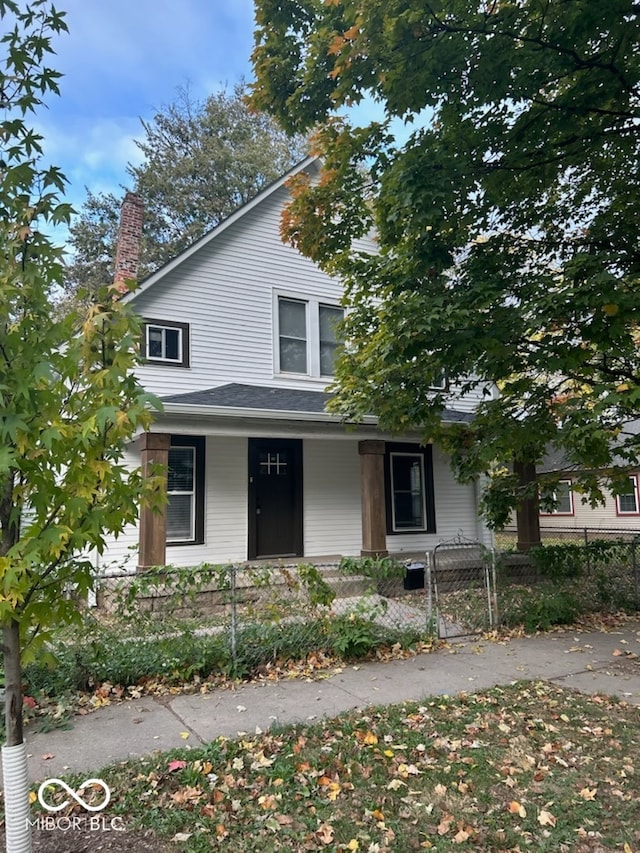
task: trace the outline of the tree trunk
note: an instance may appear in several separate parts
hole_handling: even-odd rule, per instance
[[[535,489],[530,497],[524,497],[520,500],[516,509],[517,539],[517,550],[524,552],[528,552],[532,546],[537,545],[541,543],[539,516],[539,502]],[[519,486],[522,490],[536,482],[536,467],[534,463],[524,462],[516,460],[514,464],[514,473],[518,476]]]
[[[19,624],[15,619],[3,625],[3,649],[5,680],[5,708],[6,746],[15,746],[23,743],[23,717],[22,712],[23,706]]]

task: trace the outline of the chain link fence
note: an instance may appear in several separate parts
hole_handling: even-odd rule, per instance
[[[102,579],[98,599],[101,609],[128,619],[134,634],[179,632],[205,637],[217,651],[211,659],[222,671],[244,673],[290,660],[316,659],[325,656],[358,657],[377,649],[409,646],[438,637],[449,639],[502,627],[514,628],[523,624],[528,631],[570,622],[589,611],[640,611],[640,535],[603,538],[600,531],[580,531],[580,536],[551,541],[525,554],[487,549],[479,543],[459,540],[441,543],[421,560],[403,563],[391,558],[347,558],[336,564],[200,566],[196,569],[164,569],[127,577]]]

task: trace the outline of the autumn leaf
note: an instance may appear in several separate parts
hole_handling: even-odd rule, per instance
[[[526,810],[524,806],[519,802],[513,799],[508,806],[508,810],[510,813],[519,815],[522,819],[526,817]]]
[[[168,763],[167,768],[168,772],[175,772],[179,770],[183,769],[187,766],[187,762],[183,760],[173,760]]]
[[[553,814],[546,810],[542,809],[538,816],[538,821],[541,826],[550,826],[555,827],[557,820]]]
[[[319,842],[325,845],[331,844],[333,840],[334,835],[334,831],[333,827],[329,824],[323,823],[318,829],[315,834],[316,837]]]
[[[437,833],[440,835],[445,835],[448,833],[451,826],[453,822],[453,817],[450,815],[446,815],[441,821],[437,828]]]
[[[580,790],[580,797],[586,801],[594,801],[597,793],[597,788],[590,789],[586,787]]]

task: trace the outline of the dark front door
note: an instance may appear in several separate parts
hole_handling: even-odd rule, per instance
[[[298,439],[249,439],[249,541],[248,554],[249,558],[301,556],[303,548],[302,539],[302,441]]]

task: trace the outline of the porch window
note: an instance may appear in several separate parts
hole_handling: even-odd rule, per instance
[[[148,363],[158,363],[169,364],[180,367],[189,367],[189,324],[170,321],[156,320],[145,320],[143,329],[142,354]]]
[[[168,457],[166,528],[167,544],[198,544],[204,542],[204,439],[200,437],[172,436]]]
[[[416,445],[388,444],[385,460],[387,499],[387,533],[404,533],[435,532],[435,519],[431,446],[421,447]]]
[[[617,496],[616,500],[617,504],[617,513],[620,515],[637,515],[640,513],[638,495],[639,491],[638,484],[638,475],[629,476],[629,491]]]

